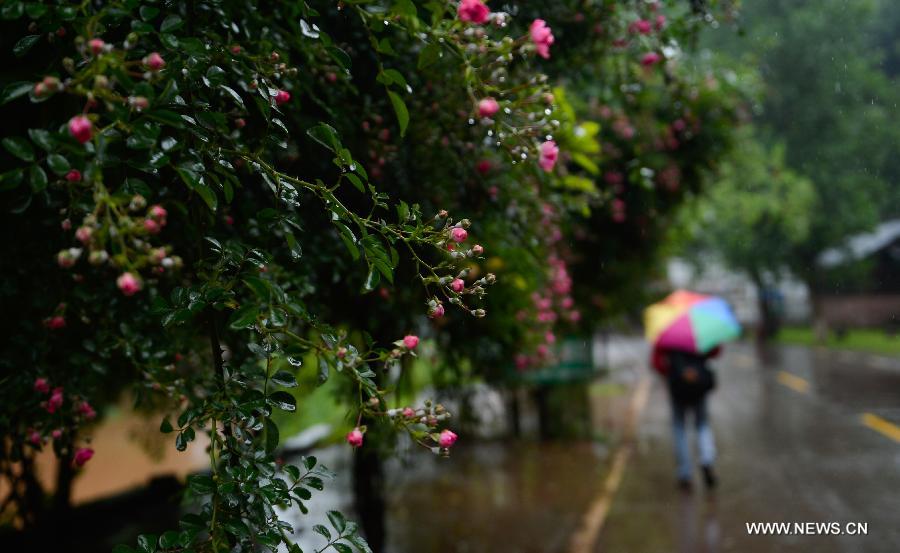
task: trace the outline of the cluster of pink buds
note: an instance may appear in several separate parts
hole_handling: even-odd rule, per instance
[[[34,97],[39,99],[48,97],[57,92],[62,90],[63,86],[59,78],[52,76],[46,76],[39,82],[35,84],[32,90],[32,93]]]

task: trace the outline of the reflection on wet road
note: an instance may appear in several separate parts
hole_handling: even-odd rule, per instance
[[[719,470],[722,484],[713,496],[700,491],[686,495],[675,490],[665,390],[657,383],[639,433],[637,448],[595,551],[689,552],[748,551],[887,552],[900,550],[900,444],[887,435],[864,425],[867,413],[885,422],[887,429],[900,421],[900,366],[895,360],[790,347],[773,352],[765,361],[758,361],[750,349],[736,348],[718,363],[720,386],[711,403],[713,422],[720,448]],[[868,522],[868,535],[747,535],[746,522]]]

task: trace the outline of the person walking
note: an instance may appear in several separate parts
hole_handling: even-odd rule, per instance
[[[716,452],[714,437],[709,421],[707,397],[716,385],[715,375],[709,365],[709,360],[719,355],[721,348],[717,347],[705,354],[689,353],[657,346],[653,350],[651,364],[658,373],[665,378],[670,399],[672,414],[673,437],[677,469],[678,486],[683,490],[688,491],[692,490],[692,459],[688,435],[687,420],[689,416],[693,417],[697,435],[697,440],[703,477],[707,489],[713,489],[717,483],[714,467]]]

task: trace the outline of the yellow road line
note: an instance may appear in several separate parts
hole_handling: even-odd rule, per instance
[[[809,382],[804,379],[785,371],[779,371],[777,378],[778,382],[800,393],[804,393],[808,392],[809,386]]]
[[[612,504],[615,495],[621,483],[629,459],[632,453],[638,420],[646,405],[649,395],[651,384],[651,379],[650,375],[643,375],[631,399],[622,444],[615,453],[611,469],[598,496],[592,503],[583,518],[582,523],[570,542],[569,553],[589,553],[594,550],[596,543]]]
[[[871,413],[863,413],[861,416],[862,423],[871,429],[899,443],[900,443],[900,427],[883,418]]]

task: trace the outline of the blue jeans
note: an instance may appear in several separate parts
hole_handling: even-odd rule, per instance
[[[714,463],[716,454],[713,433],[708,420],[707,406],[705,397],[696,402],[687,403],[671,398],[673,418],[673,428],[674,446],[677,464],[677,474],[679,479],[690,480],[692,472],[691,450],[687,434],[686,420],[688,413],[692,411],[697,432],[697,439],[701,465],[710,466]]]

